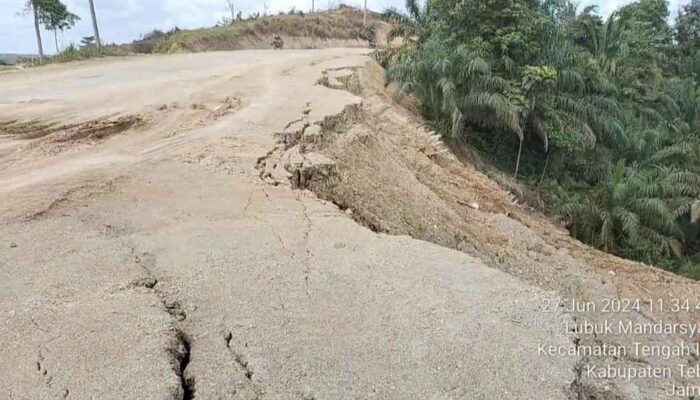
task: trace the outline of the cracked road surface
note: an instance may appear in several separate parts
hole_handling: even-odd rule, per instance
[[[279,144],[275,134],[303,114],[311,121],[323,121],[362,99],[316,84],[325,69],[363,65],[367,59],[362,50],[334,49],[313,51],[246,51],[111,59],[0,73],[0,142],[0,341],[5,344],[0,370],[0,390],[7,399],[569,399],[577,359],[538,357],[537,344],[545,338],[550,345],[571,345],[561,327],[567,316],[539,311],[548,294],[459,252],[409,238],[378,234],[358,225],[336,206],[285,184],[275,186],[261,179],[255,165]]]

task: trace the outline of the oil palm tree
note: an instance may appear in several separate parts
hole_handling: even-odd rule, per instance
[[[603,106],[614,108],[615,104],[577,85],[577,79],[584,79],[573,70],[565,69],[561,75],[551,66],[527,66],[522,69],[522,81],[507,80],[493,73],[491,66],[483,56],[464,45],[451,52],[435,40],[429,40],[418,50],[407,51],[399,62],[390,67],[388,74],[389,78],[401,82],[399,96],[410,93],[415,95],[427,116],[434,120],[449,121],[449,131],[452,137],[464,134],[466,126],[509,132],[517,136],[519,142],[518,155],[515,167],[515,176],[518,176],[523,145],[527,134],[536,135],[542,143],[546,153],[549,149],[549,131],[553,129],[568,132],[579,137],[578,141],[591,148],[597,139],[593,129],[613,125],[607,118],[608,113]]]
[[[401,83],[398,96],[409,94],[415,95],[425,113],[432,118],[449,121],[451,135],[455,136],[462,133],[465,124],[473,124],[485,127],[510,130],[521,136],[522,131],[519,121],[519,110],[506,96],[509,86],[506,80],[492,73],[490,64],[478,53],[474,52],[463,46],[454,51],[449,51],[436,41],[429,41],[419,50],[409,50],[402,55],[401,61],[391,66],[388,71],[388,77]]]
[[[683,233],[677,221],[677,212],[669,203],[678,193],[671,179],[657,180],[661,175],[638,169],[634,166],[626,166],[624,161],[620,160],[610,174],[607,180],[593,187],[587,196],[574,196],[560,207],[560,211],[572,218],[572,233],[578,238],[608,252],[653,262],[665,257],[676,257],[681,255],[682,249]]]
[[[384,18],[388,20],[392,23],[392,28],[388,35],[388,41],[390,42],[397,38],[403,39],[404,43],[414,45],[424,43],[429,34],[429,13],[430,1],[426,1],[422,7],[417,0],[406,0],[405,7],[407,11],[406,13],[400,11],[395,8],[389,8],[384,11]]]
[[[572,3],[561,9],[554,3],[546,19],[529,18],[538,13],[525,13],[528,23],[519,25],[518,35],[500,37],[505,44],[466,33],[494,30],[487,20],[477,30],[454,23],[467,20],[480,25],[479,18],[452,17],[451,12],[460,13],[450,1],[434,0],[421,5],[416,1],[408,1],[405,14],[391,9],[385,14],[396,25],[392,37],[404,37],[406,46],[390,59],[387,76],[400,84],[399,95],[412,94],[428,120],[448,138],[479,131],[487,152],[516,155],[515,149],[505,148],[518,140],[515,174],[526,164],[528,173],[544,164],[539,181],[543,183],[552,153],[557,180],[548,180],[546,187],[552,188],[551,199],[572,221],[573,235],[604,250],[644,261],[676,260],[680,254],[700,260],[700,136],[700,56],[685,55],[672,61],[663,9],[649,16],[647,3],[601,18],[592,6],[577,14]],[[505,59],[492,50],[530,33],[531,23],[544,23],[546,36],[521,58]],[[525,152],[522,147],[533,142],[542,147]],[[643,28],[653,21],[660,28],[649,32]],[[481,8],[498,13],[491,1]],[[526,1],[516,3],[527,8]],[[675,73],[683,78],[669,78]]]

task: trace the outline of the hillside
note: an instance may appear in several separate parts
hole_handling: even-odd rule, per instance
[[[277,15],[249,17],[245,20],[237,20],[227,26],[220,26],[191,30],[174,29],[168,32],[155,31],[126,47],[130,50],[138,53],[173,53],[270,48],[273,35],[280,35],[285,39],[285,48],[366,47],[368,39],[373,38],[382,39],[388,30],[388,24],[380,20],[378,13],[368,12],[368,25],[363,27],[363,12],[355,8],[342,6],[330,11],[308,14],[297,12],[281,13]]]
[[[698,75],[700,49],[700,0],[682,7],[678,19],[671,18],[671,4],[663,0],[641,0],[620,6],[612,15],[599,14],[595,6],[582,9],[567,1],[543,4],[522,0],[512,0],[512,9],[504,13],[500,3],[469,2],[455,9],[451,0],[431,0],[426,3],[408,1],[410,14],[396,13],[397,31],[411,43],[383,61],[388,70],[388,80],[399,86],[401,96],[412,95],[422,116],[451,146],[480,157],[500,170],[490,169],[493,176],[511,175],[504,183],[522,193],[538,207],[560,217],[573,237],[608,253],[653,265],[700,280],[700,95]]]
[[[699,288],[698,283],[651,266],[606,254],[574,239],[561,224],[520,203],[518,199],[476,168],[473,163],[459,159],[412,109],[395,105],[395,87],[385,88],[385,71],[373,61],[358,68],[328,69],[321,80],[326,86],[355,94],[362,100],[348,106],[340,113],[319,123],[320,128],[297,122],[278,134],[280,145],[261,162],[261,175],[268,183],[310,190],[336,205],[359,223],[378,233],[411,237],[454,249],[479,258],[489,266],[507,273],[574,304],[599,304],[637,299],[655,299],[671,305],[674,300],[687,299],[695,305]],[[686,377],[675,374],[666,380],[634,380],[630,383],[615,377],[603,378],[583,372],[590,365],[636,370],[640,363],[656,369],[692,361],[683,355],[664,357],[635,355],[619,357],[608,354],[588,354],[577,359],[575,378],[568,385],[570,399],[667,400],[666,386],[675,378],[681,383]],[[597,325],[626,323],[697,322],[697,313],[692,310],[651,312],[647,309],[606,312],[563,307],[574,320]],[[633,334],[570,332],[576,345],[581,347],[614,346],[633,348],[635,343],[682,342],[695,340],[681,335],[653,332]]]

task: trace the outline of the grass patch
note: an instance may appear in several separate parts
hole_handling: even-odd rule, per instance
[[[84,60],[97,57],[116,56],[121,56],[128,55],[129,51],[125,49],[121,46],[113,45],[102,46],[99,50],[94,46],[87,46],[79,47],[72,44],[57,55],[45,59],[44,63],[59,63]]]

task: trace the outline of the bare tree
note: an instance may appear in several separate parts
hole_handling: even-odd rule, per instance
[[[94,29],[95,42],[98,50],[101,49],[101,43],[96,15],[95,9],[94,2],[93,0],[89,0],[90,10],[92,19],[93,31]]]
[[[234,4],[234,0],[226,0],[226,2],[229,8],[231,16],[231,23],[233,23],[236,19],[235,9]]]
[[[315,0],[312,0],[312,5],[311,12],[313,13],[315,10]]]
[[[264,9],[263,13],[263,17],[266,17],[268,13],[269,7],[270,7],[268,1],[264,1],[263,4],[263,9]]]

